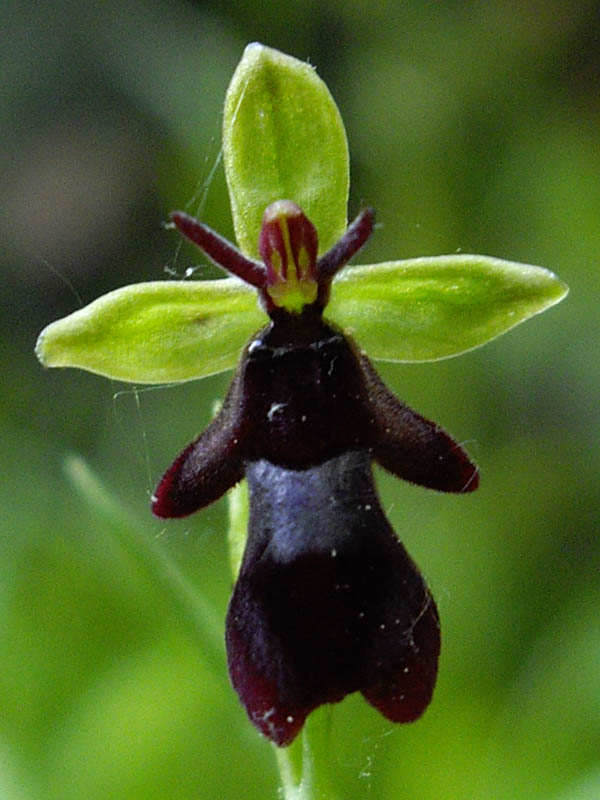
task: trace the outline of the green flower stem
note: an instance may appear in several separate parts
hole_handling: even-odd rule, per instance
[[[68,478],[84,499],[108,524],[119,544],[153,584],[163,589],[165,599],[170,601],[179,618],[186,622],[193,636],[199,643],[199,649],[205,662],[217,676],[223,676],[225,672],[222,636],[222,624],[202,597],[163,550],[143,532],[83,459],[71,453],[65,460],[65,470]]]
[[[324,706],[314,711],[306,721],[302,734],[287,748],[275,748],[282,786],[284,800],[338,800],[339,796],[334,789],[332,779],[330,743],[331,706]]]
[[[227,494],[229,519],[228,532],[228,546],[230,563],[233,579],[236,580],[241,566],[247,535],[249,507],[249,502],[247,484],[244,479],[232,489]]]
[[[284,800],[337,800],[338,796],[333,787],[331,776],[331,765],[329,739],[331,723],[331,707],[325,706],[316,710],[308,717],[302,732],[292,744],[285,748],[274,747],[279,772]],[[232,573],[235,581],[240,568],[247,535],[249,507],[247,485],[244,480],[228,493],[229,526],[228,533],[228,543]]]

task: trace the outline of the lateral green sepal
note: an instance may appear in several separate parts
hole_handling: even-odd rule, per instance
[[[235,367],[244,343],[266,320],[264,313],[259,309],[255,291],[235,278],[210,281],[165,281],[134,284],[112,291],[72,314],[49,325],[40,333],[35,351],[42,364],[49,367],[78,367],[110,378],[137,383],[153,383],[178,382],[202,377]]]
[[[398,261],[348,268],[334,281],[330,302],[325,311],[326,317],[343,328],[374,359],[407,362],[429,361],[451,357],[480,346],[562,300],[568,292],[568,287],[547,269],[485,256],[460,254]]]

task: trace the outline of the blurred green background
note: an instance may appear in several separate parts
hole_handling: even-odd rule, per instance
[[[2,12],[0,111],[2,158],[0,233],[2,242],[0,435],[2,443],[0,595],[0,797],[4,800],[176,800],[277,797],[277,779],[271,747],[256,735],[228,685],[221,636],[230,583],[224,536],[226,505],[222,502],[191,519],[165,524],[151,518],[147,501],[156,481],[178,451],[206,425],[230,378],[226,374],[176,388],[135,389],[76,371],[43,371],[32,352],[42,326],[123,283],[179,276],[200,263],[198,254],[160,226],[170,209],[185,207],[230,236],[232,228],[219,154],[220,109],[226,87],[246,43],[255,39],[313,63],[334,94],[347,126],[352,162],[351,216],[366,202],[376,207],[380,226],[367,250],[368,261],[465,251],[549,266],[572,286],[563,304],[485,347],[458,359],[426,365],[381,365],[381,373],[402,399],[452,432],[481,464],[482,486],[473,496],[447,498],[379,475],[382,498],[395,527],[433,586],[442,617],[444,644],[437,694],[425,718],[410,727],[391,726],[357,696],[334,708],[334,768],[344,798],[597,800],[600,795],[600,628],[598,455],[600,182],[600,5],[596,2],[410,2],[342,0],[251,0],[25,3],[5,0]],[[145,545],[177,564],[211,611],[213,635],[200,637],[167,588],[147,568]],[[69,481],[65,464],[79,454],[107,487],[116,511]]]

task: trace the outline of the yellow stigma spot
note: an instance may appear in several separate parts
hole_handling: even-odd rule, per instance
[[[271,256],[271,267],[275,275],[278,279],[283,280],[282,267],[282,260],[280,255],[277,250],[273,250]]]
[[[302,279],[307,275],[310,265],[310,257],[307,250],[303,244],[300,249],[298,254],[297,261],[301,278]]]

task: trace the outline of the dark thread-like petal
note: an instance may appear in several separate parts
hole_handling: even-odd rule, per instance
[[[344,234],[318,261],[317,268],[320,278],[331,280],[334,276],[361,249],[370,237],[374,228],[375,214],[372,208],[366,208],[361,211],[346,230]]]
[[[170,218],[181,234],[198,246],[215,264],[259,289],[264,288],[267,277],[266,271],[263,265],[246,257],[230,242],[208,226],[185,213],[180,211],[170,213]]]

